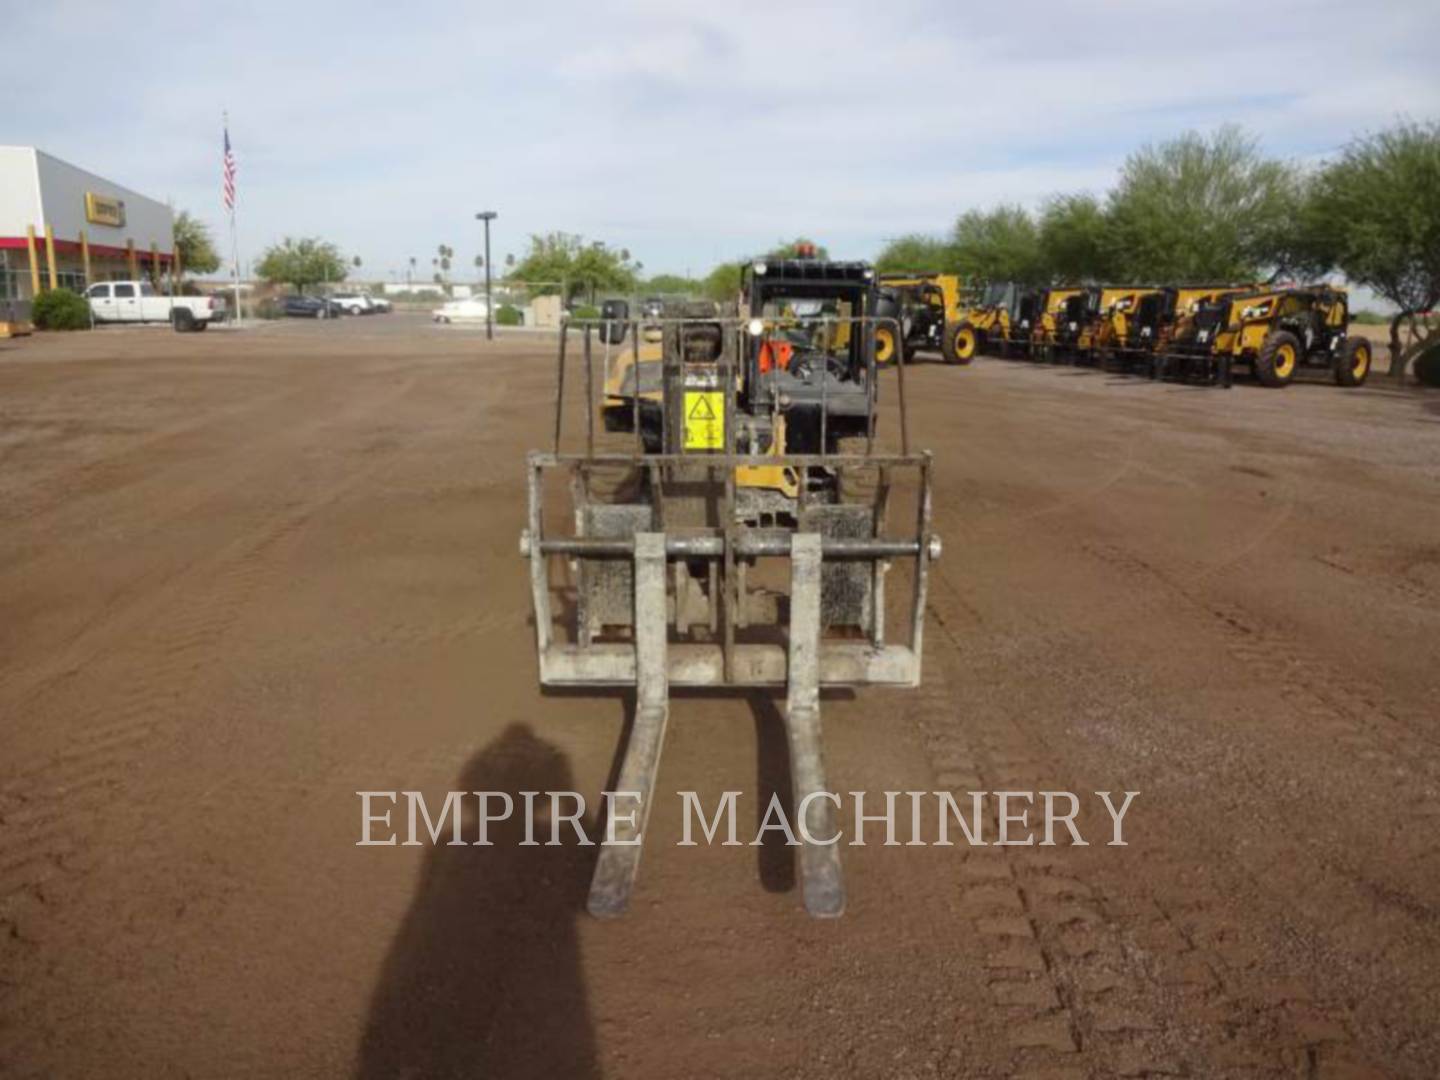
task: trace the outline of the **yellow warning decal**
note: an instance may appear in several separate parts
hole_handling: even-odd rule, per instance
[[[685,426],[683,448],[687,450],[722,450],[724,446],[724,391],[686,391],[684,395]]]

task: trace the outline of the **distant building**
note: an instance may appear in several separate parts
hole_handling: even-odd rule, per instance
[[[386,283],[382,285],[383,292],[388,295],[397,295],[411,293],[418,295],[427,294],[438,296],[445,296],[444,290],[438,285],[418,282],[413,284],[402,284]]]
[[[94,281],[148,277],[158,280],[173,262],[173,212],[169,206],[28,146],[0,146],[0,312],[8,307],[23,318],[34,295],[43,289],[66,287],[79,290]]]

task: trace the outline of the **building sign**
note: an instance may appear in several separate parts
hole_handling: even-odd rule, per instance
[[[86,220],[93,224],[117,227],[123,227],[125,223],[125,204],[121,199],[86,191],[85,198]]]

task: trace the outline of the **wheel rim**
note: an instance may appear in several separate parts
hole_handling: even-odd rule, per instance
[[[1367,345],[1361,345],[1356,349],[1352,364],[1352,375],[1357,378],[1362,378],[1367,374],[1370,363],[1370,352]]]
[[[1288,378],[1294,371],[1296,364],[1296,349],[1287,342],[1278,347],[1275,354],[1274,371],[1277,377]]]
[[[876,361],[880,363],[888,363],[892,359],[894,351],[893,333],[888,330],[879,330],[876,335]]]
[[[968,359],[972,357],[975,350],[976,341],[974,331],[966,327],[957,334],[956,343],[956,355],[962,359]]]

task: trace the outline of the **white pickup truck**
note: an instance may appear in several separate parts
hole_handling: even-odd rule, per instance
[[[168,322],[178,331],[202,331],[213,321],[223,319],[226,308],[222,298],[211,296],[167,296],[157,291],[149,281],[113,281],[91,285],[85,294],[96,322],[136,323],[155,322]]]

